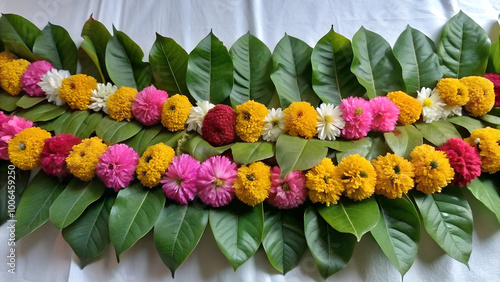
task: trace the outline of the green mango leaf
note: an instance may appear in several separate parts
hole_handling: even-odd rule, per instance
[[[95,130],[97,136],[101,138],[104,142],[113,144],[121,142],[130,138],[134,136],[143,128],[142,124],[135,120],[117,122],[119,121],[114,120],[108,116],[105,116],[98,124]]]
[[[462,78],[468,76],[484,76],[487,65],[490,49],[490,41],[487,32],[472,19],[461,11],[458,14],[451,18],[445,26],[437,47],[437,51],[440,61],[441,67],[444,77]]]
[[[163,262],[171,271],[173,279],[176,270],[187,258],[191,253],[199,242],[207,224],[209,211],[196,206],[188,205],[168,204],[163,210],[154,228],[154,236],[156,248]]]
[[[475,198],[479,200],[482,204],[495,214],[496,218],[500,223],[500,197],[498,187],[499,187],[498,180],[498,175],[493,175],[484,173],[480,178],[474,180],[467,186],[468,190],[472,193]]]
[[[280,134],[276,143],[276,159],[278,164],[281,169],[281,177],[285,177],[289,173],[296,170],[306,170],[311,168],[318,164],[322,159],[326,157],[328,150],[320,141],[312,139],[310,140],[295,136],[291,136],[286,134]]]
[[[283,109],[288,107],[293,102],[305,101],[310,102],[313,106],[317,106],[320,100],[311,87],[312,72],[311,59],[312,48],[303,41],[297,38],[286,35],[277,43],[272,56],[273,62],[273,70],[271,78],[276,88],[281,106]]]
[[[418,213],[412,201],[406,195],[402,198],[393,199],[389,199],[380,195],[377,199],[381,212],[380,220],[376,226],[370,231],[382,250],[402,275],[403,277],[412,265],[416,257],[418,249],[418,244],[420,237],[420,222]]]
[[[273,95],[274,90],[274,86],[270,78],[272,67],[271,53],[268,47],[260,40],[249,33],[247,33],[239,38],[233,45],[230,50],[230,55],[232,59],[234,67],[234,85],[230,95],[231,103],[233,107],[243,103],[248,100],[252,100],[267,105],[270,101]]]
[[[62,26],[54,25],[49,22],[42,31],[41,35],[36,38],[33,48],[33,52],[38,61],[42,59],[51,62],[56,69],[68,70],[72,74],[76,74],[77,62],[77,48],[70,35]]]
[[[26,19],[18,15],[12,14],[3,14],[0,18],[0,39],[3,43],[5,48],[20,57],[34,62],[35,58],[32,52],[34,43],[36,39],[41,33],[40,29],[38,28],[32,23]]]
[[[186,85],[186,74],[188,63],[188,53],[178,44],[172,39],[156,34],[156,40],[149,54],[149,60],[155,81],[159,89],[165,90],[171,95],[178,93],[182,95],[189,95],[187,86]]]
[[[436,53],[436,48],[434,42],[422,32],[416,29],[414,29],[408,25],[404,32],[399,36],[394,46],[393,52],[401,65],[403,72],[403,77],[406,87],[406,92],[415,95],[423,87],[434,88],[443,75],[440,69],[439,59]]]
[[[105,83],[110,79],[106,80],[99,64],[98,58],[96,52],[95,47],[88,37],[84,37],[82,42],[78,50],[78,59],[80,63],[81,67],[80,73],[88,75],[94,77],[98,83]]]
[[[324,206],[318,207],[317,210],[326,222],[339,232],[354,234],[359,242],[364,234],[372,230],[377,224],[379,220],[380,214],[376,200],[373,198],[369,198],[359,202],[355,202],[346,198],[342,198],[336,205]]]
[[[97,126],[103,118],[103,114],[99,112],[97,112],[90,114],[83,122],[83,123],[74,134],[76,136],[83,139],[84,138],[88,138],[95,131]]]
[[[451,138],[461,138],[460,134],[457,130],[449,121],[445,120],[439,120],[431,123],[427,123],[419,122],[415,123],[415,125],[422,134],[425,139],[437,147],[441,146],[442,144],[446,142]]]
[[[331,227],[321,216],[320,217],[311,205],[306,210],[304,216],[304,227],[307,244],[322,277],[326,279],[333,274],[339,271],[345,267],[351,258],[353,253],[356,242],[356,238],[351,234],[339,232]]]
[[[374,137],[366,137],[362,139],[354,141],[327,141],[326,146],[331,148],[340,152],[336,154],[337,162],[341,162],[342,159],[350,155],[357,154],[370,160],[375,158],[381,155],[385,155],[389,151],[389,147],[385,143],[381,136]]]
[[[81,45],[81,47],[84,51],[92,60],[99,72],[101,77],[102,82],[109,81],[109,76],[107,72],[106,65],[105,57],[107,45],[109,41],[112,36],[105,26],[100,22],[92,18],[92,15],[85,23],[83,27],[81,35],[84,39]]]
[[[66,227],[75,221],[84,211],[88,206],[100,198],[103,194],[106,188],[103,183],[96,176],[91,182],[85,182],[75,178],[72,179],[64,190],[52,204],[49,210],[49,218],[56,228],[60,229]]]
[[[90,262],[98,257],[107,247],[110,243],[110,240],[108,224],[111,209],[116,199],[114,195],[110,194],[106,194],[97,201],[91,204],[77,220],[67,227],[62,230],[62,236],[69,244],[80,260],[82,268]]]
[[[154,191],[145,188],[137,182],[119,191],[115,202],[111,210],[109,218],[109,231],[111,242],[116,250],[117,259],[119,259],[119,255],[134,245],[136,242],[150,231],[156,223],[165,205],[166,197],[161,188]]]
[[[448,121],[456,125],[460,126],[464,128],[471,134],[473,130],[486,127],[486,123],[474,118],[466,116],[456,116],[448,118]]]
[[[355,33],[352,41],[353,55],[353,61],[351,66],[351,70],[356,76],[358,80],[366,89],[368,98],[372,99],[377,96],[383,96],[390,92],[400,90],[405,92],[405,84],[403,78],[401,66],[394,55],[388,42],[381,36],[362,27]]]
[[[57,128],[62,126],[67,119],[71,116],[72,112],[68,111],[65,112],[65,113],[56,118],[44,123],[39,126],[41,128],[48,131],[55,131],[55,134],[59,134],[56,131]]]
[[[22,95],[16,103],[17,106],[22,108],[24,109],[28,109],[35,105],[36,105],[42,102],[47,99],[44,97],[31,97],[28,95]]]
[[[500,125],[500,117],[494,115],[488,114],[486,114],[479,117],[481,120],[485,121],[494,125]]]
[[[150,127],[146,127],[142,129],[133,137],[128,140],[124,143],[131,147],[140,155],[142,155],[147,148],[148,148],[149,144],[160,132],[164,127],[161,125],[155,125],[157,126]]]
[[[8,161],[2,160],[0,163],[0,175],[5,175],[0,180],[0,203],[4,203],[0,207],[0,226],[8,220],[13,219],[15,214],[14,210],[16,209],[27,184],[31,171],[26,171],[16,168]]]
[[[221,154],[232,146],[232,144],[227,145],[219,147],[214,147],[211,145],[200,136],[196,134],[196,136],[190,139],[183,144],[182,150],[189,154],[193,157],[202,162],[211,157],[217,155]]]
[[[311,54],[312,74],[312,87],[323,103],[331,103],[335,105],[339,105],[342,99],[351,96],[361,96],[366,92],[350,69],[353,58],[352,46],[350,40],[334,31],[332,26],[330,31],[318,41]]]
[[[214,104],[219,104],[224,102],[230,95],[233,85],[233,64],[227,48],[223,44],[211,31],[192,51],[189,55],[186,77],[186,81],[188,89],[192,96],[197,101],[209,101]]]
[[[184,136],[185,132],[186,131],[182,131],[175,133],[171,132],[166,129],[163,129],[159,134],[150,141],[147,147],[157,144],[161,142],[175,149],[177,147],[179,139],[180,139]]]
[[[96,113],[92,113],[89,111],[75,111],[68,116],[64,118],[64,121],[59,124],[54,130],[56,134],[68,133],[80,138],[88,138],[95,130],[97,126],[103,118],[103,114],[98,112]],[[63,119],[63,116],[59,117]]]
[[[124,86],[134,88],[140,91],[144,88],[151,85],[152,81],[152,77],[151,70],[148,63],[143,62],[144,53],[138,45],[124,33],[120,31],[117,31],[113,26],[114,34],[109,40],[106,48],[105,59],[106,68],[111,79],[118,87]]]
[[[13,96],[9,94],[2,89],[0,89],[0,109],[6,111],[10,112],[15,110],[17,107],[17,103],[20,98],[25,96],[17,95],[18,96]]]
[[[266,206],[264,217],[264,231],[262,244],[270,262],[276,270],[283,274],[285,274],[296,266],[307,249],[307,245],[304,233],[303,209],[282,210]]]
[[[44,103],[42,104],[36,105],[28,109],[17,111],[16,115],[23,117],[34,122],[43,121],[49,121],[58,117],[64,113],[68,110],[68,106],[58,106],[54,104]]]
[[[232,145],[231,148],[234,161],[240,164],[247,165],[253,162],[267,159],[273,157],[275,154],[275,145],[271,142],[259,142],[249,143],[239,142]]]
[[[233,268],[235,270],[251,257],[256,252],[260,245],[262,240],[264,225],[263,207],[261,203],[253,208],[238,201],[233,201],[227,206],[222,208],[210,209],[209,220],[211,229],[217,244],[219,248],[228,260]]]
[[[439,193],[431,194],[427,195],[419,192],[414,193],[414,199],[417,205],[423,220],[424,226],[428,233],[446,253],[456,260],[468,266],[468,263],[472,249],[472,237],[473,221],[471,209],[466,199],[460,190],[454,187],[450,187]]]
[[[384,133],[385,140],[390,149],[397,155],[405,158],[409,159],[411,151],[416,147],[423,144],[423,138],[422,133],[418,130],[412,125],[406,125],[404,126],[396,126],[395,130],[391,132]]]
[[[500,44],[497,37],[497,41],[491,44],[488,62],[486,72],[489,73],[500,73]]]
[[[16,241],[29,234],[41,226],[49,220],[49,209],[54,201],[64,189],[67,185],[66,181],[61,182],[56,178],[49,176],[42,172],[39,172],[27,186],[20,200],[16,213]]]

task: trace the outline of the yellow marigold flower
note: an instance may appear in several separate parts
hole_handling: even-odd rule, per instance
[[[465,105],[469,100],[469,92],[467,88],[460,80],[453,78],[443,78],[438,82],[436,87],[439,95],[445,103],[449,106],[456,107]]]
[[[40,160],[40,155],[43,149],[45,143],[45,139],[52,137],[50,133],[38,127],[32,127],[23,130],[14,136],[8,143],[8,153],[10,161],[17,167],[23,170],[30,170],[41,165]]]
[[[414,181],[413,179],[415,175],[412,163],[400,156],[393,154],[387,154],[384,156],[378,156],[376,160],[371,160],[377,175],[375,190],[375,194],[383,195],[391,199],[400,198],[414,187]]]
[[[370,197],[375,192],[376,176],[376,172],[372,164],[366,159],[357,154],[354,154],[347,157],[344,157],[338,167],[338,177],[343,185],[344,187],[344,195],[353,200],[359,201]]]
[[[8,93],[13,96],[18,95],[22,90],[22,86],[20,80],[23,73],[26,69],[30,63],[29,61],[22,59],[16,59],[5,63],[0,69],[0,86]]]
[[[137,177],[144,186],[151,188],[159,184],[162,177],[165,173],[172,162],[175,154],[174,150],[169,146],[162,143],[157,144],[149,147],[143,154],[139,160],[138,164],[136,168]]]
[[[96,166],[99,160],[99,157],[106,151],[107,147],[99,137],[93,137],[82,140],[82,142],[78,144],[73,146],[71,151],[66,159],[66,163],[68,168],[73,175],[83,181],[89,181],[95,176],[96,172]]]
[[[308,196],[313,203],[320,203],[328,205],[332,204],[336,204],[345,188],[337,177],[337,167],[332,162],[330,158],[324,158],[320,163],[309,170],[306,175],[306,186],[308,189]]]
[[[132,107],[132,103],[138,92],[136,89],[129,87],[122,86],[113,94],[108,98],[106,105],[108,109],[110,117],[118,121],[121,121],[125,119],[129,120],[133,118]]]
[[[0,52],[0,69],[6,64],[18,58],[17,57],[17,56],[12,53],[8,51],[2,51],[4,52]]]
[[[267,115],[269,111],[266,106],[253,100],[249,100],[242,104],[236,106],[236,125],[235,129],[236,133],[243,141],[248,142],[254,142],[258,140],[261,135],[263,127],[265,123],[264,120]]]
[[[417,184],[416,189],[428,194],[439,192],[450,183],[454,176],[454,172],[445,153],[441,151],[435,150],[435,148],[427,144],[423,144],[414,148],[411,153],[411,162],[414,166],[415,172],[415,180]]]
[[[59,89],[59,96],[67,102],[71,109],[86,110],[91,102],[92,90],[96,89],[97,85],[96,79],[90,76],[83,74],[76,74],[78,75],[73,75],[63,80]]]
[[[254,206],[264,201],[268,196],[269,190],[271,186],[270,174],[270,167],[261,162],[255,162],[247,166],[242,166],[238,169],[238,173],[233,186],[237,198],[248,205]]]
[[[184,130],[186,122],[189,116],[192,105],[187,97],[183,95],[176,94],[164,101],[161,118],[161,122],[168,130],[173,132],[177,131]]]
[[[481,116],[488,113],[493,107],[495,103],[495,99],[494,84],[489,80],[483,77],[475,76],[468,76],[470,77],[465,77],[459,80],[467,87],[470,99],[465,105],[465,110],[469,112],[471,116]]]
[[[401,91],[395,91],[387,94],[387,97],[395,104],[399,107],[400,113],[398,119],[399,122],[404,125],[408,125],[413,123],[419,119],[423,108],[422,104],[416,99]]]
[[[464,140],[470,144],[470,145],[477,148],[479,152],[481,160],[481,170],[484,172],[495,173],[500,171],[500,130],[489,127],[474,130],[469,137]]]
[[[283,112],[285,117],[284,118],[285,130],[289,135],[294,136],[301,136],[310,139],[315,136],[316,132],[317,120],[317,113],[314,107],[308,102],[302,101],[304,102],[294,102],[287,108]]]

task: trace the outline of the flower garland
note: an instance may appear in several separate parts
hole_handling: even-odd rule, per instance
[[[124,144],[106,145],[97,137],[82,140],[67,134],[51,137],[49,133],[31,125],[21,117],[2,115],[3,119],[7,121],[0,130],[0,151],[8,149],[8,159],[20,169],[29,170],[41,164],[42,170],[52,176],[66,177],[68,172],[83,181],[90,181],[97,174],[107,187],[118,191],[128,186],[136,175],[144,186],[151,188],[161,184],[167,197],[182,204],[188,204],[197,194],[204,203],[216,207],[229,204],[234,194],[241,201],[253,207],[267,199],[270,204],[282,209],[293,208],[304,202],[307,192],[312,203],[336,204],[341,194],[358,202],[377,193],[392,199],[400,198],[414,188],[428,194],[438,192],[452,181],[454,185],[465,186],[480,175],[480,169],[493,174],[500,170],[497,138],[500,134],[500,130],[491,128],[475,130],[465,142],[452,139],[437,150],[426,144],[414,148],[408,161],[394,154],[380,156],[371,163],[365,158],[355,154],[342,159],[337,167],[327,158],[309,171],[293,171],[282,178],[277,176],[280,167],[271,168],[260,161],[239,168],[237,177],[224,171],[237,165],[224,156],[216,167],[212,158],[201,163],[189,155],[175,155],[173,148],[161,143],[148,148],[141,157],[131,148]],[[323,103],[315,109],[309,102],[294,102],[284,110],[280,108],[268,110],[263,104],[250,100],[234,108],[224,105],[211,106],[206,100],[193,107],[186,96],[177,94],[168,98],[168,93],[150,86],[138,91],[129,87],[118,88],[110,84],[97,83],[93,78],[82,74],[66,76],[58,75],[67,71],[54,69],[46,60],[23,65],[24,71],[9,71],[10,75],[0,76],[0,80],[9,80],[12,85],[22,85],[22,89],[30,96],[46,96],[49,101],[58,105],[66,103],[73,109],[109,112],[110,117],[118,121],[136,119],[145,125],[153,125],[159,122],[171,132],[184,130],[200,132],[205,141],[215,146],[230,144],[237,138],[245,142],[254,142],[261,138],[275,142],[282,133],[311,139],[316,136],[321,140],[334,140],[338,137],[357,140],[367,136],[369,131],[392,132],[398,122],[404,125],[412,124],[422,116],[424,122],[429,123],[455,114],[461,116],[461,105],[472,116],[483,115],[493,108],[495,103],[494,84],[486,78],[475,76],[459,79],[444,78],[439,81],[435,89],[421,88],[416,99],[401,91],[389,92],[386,97],[377,97],[368,101],[359,97],[344,98],[339,105]],[[3,68],[15,68],[25,61],[4,50],[0,55],[3,59]],[[11,86],[4,87],[12,95],[17,95],[20,91],[10,91]],[[476,150],[477,139],[484,139]],[[203,180],[197,184],[198,174]]]
[[[451,205],[467,204],[456,187],[466,187],[474,193],[481,187],[489,188],[491,175],[500,171],[500,122],[500,74],[488,73],[484,76],[435,73],[415,74],[421,84],[436,87],[413,89],[401,80],[382,91],[374,83],[371,90],[356,66],[365,59],[353,58],[351,68],[354,80],[343,82],[367,88],[364,97],[339,92],[331,100],[326,93],[300,93],[300,100],[283,92],[282,74],[268,77],[275,85],[282,109],[274,98],[253,100],[238,93],[205,95],[178,85],[178,92],[190,96],[164,91],[159,74],[151,63],[157,86],[149,79],[130,84],[108,75],[117,84],[133,86],[129,87],[97,82],[93,77],[55,68],[50,62],[42,60],[30,62],[6,51],[0,53],[0,80],[2,107],[6,113],[0,111],[0,158],[9,161],[20,170],[42,169],[35,180],[53,187],[57,199],[47,199],[46,218],[63,231],[65,238],[85,264],[89,258],[78,252],[77,227],[95,206],[101,205],[105,222],[100,222],[103,235],[101,252],[111,240],[118,256],[154,227],[156,241],[184,244],[174,252],[157,249],[172,272],[187,256],[196,245],[210,217],[210,225],[221,250],[235,268],[251,256],[262,243],[271,263],[281,272],[269,246],[281,246],[287,235],[272,233],[275,223],[292,233],[298,244],[279,260],[295,266],[301,257],[300,250],[309,247],[323,276],[330,276],[333,265],[320,259],[315,251],[327,248],[323,243],[337,243],[347,232],[359,238],[370,230],[384,252],[414,254],[401,259],[410,267],[416,254],[412,245],[396,246],[386,240],[399,240],[399,234],[414,239],[420,234],[420,217],[429,231],[437,228],[429,218],[439,216],[425,209],[425,203],[439,199]],[[245,248],[245,258],[233,258],[223,237],[233,231],[238,234],[243,233],[256,242],[237,244],[239,248]],[[166,236],[162,228],[176,216],[176,212],[184,213],[179,229],[187,238]],[[393,236],[381,223],[390,216],[398,219],[398,226],[411,226]],[[457,249],[441,247],[454,258],[466,263],[471,252],[456,257]],[[27,205],[20,201],[20,225],[33,219],[24,215]],[[137,200],[134,220],[127,217],[131,203]],[[474,25],[466,16],[461,13],[456,16],[461,24]],[[229,218],[241,219],[245,226],[228,226]],[[351,243],[347,242],[338,255],[348,257]],[[452,211],[442,211],[441,216],[467,218]],[[140,230],[120,229],[140,220]],[[73,201],[83,200],[68,210],[66,197]],[[471,74],[484,74],[483,70],[464,67]],[[397,262],[396,266],[402,274],[409,270]],[[107,81],[107,74],[99,69],[101,81]],[[130,233],[132,238],[124,243],[122,234]],[[83,185],[89,197],[79,197]],[[186,78],[187,88],[198,84]],[[34,230],[30,227],[20,232],[23,236]],[[462,234],[460,238],[467,242],[469,233]],[[403,216],[395,215],[401,209],[408,213]],[[434,239],[440,244],[447,234]],[[385,82],[387,77],[377,77],[378,83]],[[35,126],[30,117],[43,122]],[[29,184],[30,193],[35,194],[34,185]],[[61,210],[67,210],[68,215],[58,216]],[[313,87],[325,82],[313,80]],[[338,223],[344,216],[350,222]],[[283,65],[275,66],[276,75]],[[101,24],[92,19],[87,24]],[[408,93],[397,90],[407,87]],[[389,56],[392,52],[377,52]],[[487,57],[477,58],[485,63]],[[69,107],[74,113],[65,112]]]

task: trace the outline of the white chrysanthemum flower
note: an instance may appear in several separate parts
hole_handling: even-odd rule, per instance
[[[196,107],[191,107],[189,116],[186,122],[187,126],[187,131],[197,131],[201,136],[202,132],[201,130],[204,118],[208,111],[214,107],[215,107],[215,105],[206,101],[200,101],[202,102],[198,102]]]
[[[454,106],[445,106],[443,109],[443,116],[447,118],[447,117],[454,116],[462,116],[462,106],[452,107]]]
[[[45,93],[48,99],[48,102],[51,102],[59,106],[65,105],[65,101],[59,96],[59,88],[62,84],[62,81],[66,78],[70,77],[72,75],[66,70],[58,70],[54,68],[42,76],[41,80],[38,84]]]
[[[281,108],[274,109],[273,107],[268,113],[264,120],[265,123],[263,127],[262,132],[263,140],[268,141],[275,142],[278,138],[284,131],[284,114]]]
[[[345,120],[341,117],[342,113],[341,108],[336,107],[332,104],[327,104],[323,103],[316,109],[318,113],[317,120],[317,129],[318,137],[321,141],[327,139],[332,141],[336,139],[336,137],[340,136],[341,132],[345,125]]]
[[[92,109],[97,112],[98,111],[103,110],[106,114],[110,114],[109,113],[107,106],[107,101],[110,96],[116,92],[117,88],[117,86],[112,84],[108,82],[107,84],[99,83],[97,85],[96,89],[92,90],[91,99],[92,103],[87,108]]]
[[[439,95],[436,89],[432,90],[429,88],[422,87],[420,91],[417,91],[417,100],[421,103],[423,107],[422,111],[423,121],[427,123],[433,122],[445,117],[444,112],[444,108],[446,105]]]

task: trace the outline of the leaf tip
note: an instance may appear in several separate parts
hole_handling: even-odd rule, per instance
[[[93,21],[96,19],[93,18],[93,14],[92,12],[89,18],[89,21]]]

